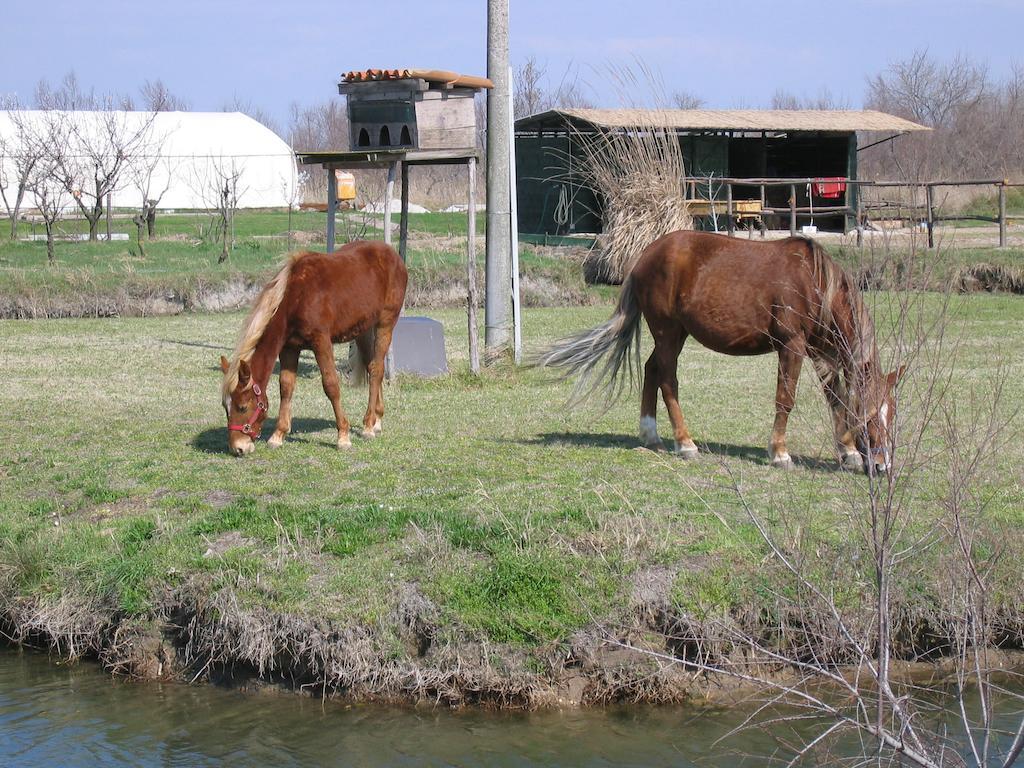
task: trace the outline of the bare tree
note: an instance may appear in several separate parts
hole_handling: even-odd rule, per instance
[[[234,247],[233,236],[234,215],[238,207],[239,202],[246,190],[243,184],[245,166],[235,158],[225,157],[208,157],[200,168],[198,161],[192,163],[193,170],[190,181],[193,190],[204,202],[206,208],[214,213],[213,225],[223,246],[217,263],[224,263],[229,257],[230,250]]]
[[[17,224],[21,208],[31,180],[43,153],[43,148],[39,142],[35,140],[32,127],[15,98],[9,98],[0,102],[0,110],[5,111],[13,129],[10,135],[0,134],[0,200],[3,204],[6,215],[10,221],[10,239],[14,240],[17,235]]]
[[[335,100],[302,107],[296,103],[291,104],[288,137],[290,145],[297,150],[346,149],[349,143],[349,129],[347,113],[343,104]]]
[[[58,110],[69,111],[94,109],[96,102],[95,94],[91,90],[87,92],[83,91],[74,72],[70,71],[64,77],[58,87],[54,88],[44,79],[39,81],[35,90],[35,103],[37,108],[41,110]]]
[[[899,115],[933,128],[932,132],[904,137],[865,154],[866,172],[893,174],[915,181],[934,178],[964,178],[977,174],[986,175],[1000,169],[1008,174],[1021,171],[1019,141],[1022,136],[1020,121],[1023,105],[1020,98],[1024,79],[1018,66],[1005,84],[993,84],[989,79],[986,67],[962,55],[944,62],[933,59],[925,49],[914,52],[908,59],[892,63],[886,71],[869,79],[865,103],[867,107]]]
[[[65,112],[48,112],[40,121],[32,125],[29,140],[39,153],[26,182],[26,191],[31,194],[34,206],[43,220],[46,236],[48,262],[52,264],[55,260],[55,228],[69,202],[67,189],[60,179],[59,169],[63,163],[68,144],[69,127]]]
[[[281,135],[278,125],[270,113],[250,100],[243,99],[236,94],[232,99],[224,104],[221,111],[226,112],[240,112],[250,117],[263,125],[275,133]]]
[[[189,111],[190,105],[186,100],[172,93],[160,78],[154,81],[146,80],[140,90],[143,101],[143,109],[150,112],[171,111]]]
[[[836,99],[826,86],[815,97],[801,97],[783,89],[776,89],[771,98],[770,108],[780,110],[802,110],[806,109],[817,110],[828,110],[849,109],[848,103]]]
[[[69,147],[67,152],[62,154],[55,170],[58,178],[75,200],[79,210],[88,223],[90,241],[98,240],[98,226],[108,197],[119,187],[124,173],[139,153],[147,146],[156,113],[142,113],[141,120],[132,113],[116,109],[111,101],[106,101],[100,110],[75,114],[69,118]]]
[[[134,185],[141,193],[140,212],[133,217],[133,222],[136,226],[140,251],[144,256],[143,231],[150,240],[155,236],[155,224],[159,203],[170,187],[172,179],[171,161],[163,155],[163,149],[169,136],[165,134],[153,134],[143,150],[139,152],[128,166],[128,174]]]
[[[923,124],[935,127],[949,125],[958,111],[977,103],[988,88],[987,68],[959,54],[947,63],[940,63],[931,58],[927,49],[918,49],[906,60],[894,62],[886,72],[869,79],[867,102],[881,109],[903,115]]]
[[[697,109],[704,107],[706,103],[704,99],[688,91],[676,91],[671,96],[670,102],[673,107],[684,110]]]
[[[555,108],[585,108],[594,106],[585,95],[577,73],[572,67],[568,67],[558,82],[553,87],[548,84],[547,68],[531,56],[519,67],[515,70],[514,77],[513,106],[514,114],[517,118]]]

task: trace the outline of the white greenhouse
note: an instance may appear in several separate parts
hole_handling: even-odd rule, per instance
[[[72,168],[87,193],[97,162],[107,168],[118,151],[125,157],[111,198],[114,208],[138,208],[145,198],[158,200],[158,209],[215,209],[226,183],[230,185],[236,208],[286,207],[297,203],[298,179],[294,155],[287,143],[267,127],[239,112],[91,112],[0,111],[0,183],[7,201],[15,198],[18,182],[18,159],[30,156],[28,145],[63,144],[63,164]],[[33,193],[25,193],[22,209],[33,208]],[[64,207],[74,207],[74,201],[69,197]]]

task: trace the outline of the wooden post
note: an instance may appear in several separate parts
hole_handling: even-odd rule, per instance
[[[518,197],[517,178],[517,162],[515,140],[513,98],[513,89],[509,88],[509,175],[510,197],[510,252],[513,328],[513,358],[516,366],[522,363],[522,328],[519,263]],[[512,68],[509,66],[509,82],[514,83]]]
[[[112,193],[108,192],[106,196],[106,237],[108,243],[112,240]]]
[[[927,183],[924,190],[926,190],[927,226],[928,248],[933,250],[934,246],[934,223],[933,200],[933,186]]]
[[[733,205],[733,199],[732,186],[731,182],[726,182],[727,217],[727,232],[729,236],[733,236],[735,228],[734,226]]]
[[[398,162],[394,161],[388,165],[384,205],[384,242],[389,245],[392,243],[392,202]]]
[[[478,374],[480,369],[478,334],[477,325],[477,298],[475,272],[476,264],[476,224],[475,220],[476,212],[475,198],[476,190],[476,157],[468,160],[468,181],[467,232],[468,237],[467,248],[467,287],[468,327],[470,366],[472,374]]]
[[[857,247],[863,247],[863,231],[864,227],[862,197],[863,187],[856,188],[856,198],[857,202],[856,207],[856,219]]]
[[[763,183],[759,185],[760,195],[760,201],[762,212],[760,216],[760,235],[763,240],[766,235],[766,231],[767,227],[765,222],[763,210],[766,206],[766,187]]]
[[[999,247],[1006,247],[1006,180],[1002,180],[1004,181],[998,185],[999,222]]]
[[[336,224],[337,196],[337,181],[334,169],[328,166],[326,170],[328,176],[327,181],[327,218],[326,241],[326,249],[328,253],[333,252],[335,248]]]
[[[797,199],[796,194],[796,184],[790,184],[790,197],[789,201],[790,205],[790,235],[795,236],[797,227],[796,204]]]
[[[401,162],[401,202],[400,225],[399,253],[403,262],[407,260],[407,255],[409,192],[409,168],[407,162]]]

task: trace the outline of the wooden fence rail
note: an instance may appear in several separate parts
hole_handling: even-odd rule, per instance
[[[855,218],[858,246],[862,243],[864,225],[870,221],[870,211],[888,208],[907,209],[917,212],[924,210],[922,218],[927,230],[929,248],[934,248],[934,229],[936,222],[976,220],[999,224],[999,247],[1005,247],[1007,228],[1006,189],[1024,187],[1024,183],[1018,182],[1012,183],[1005,179],[959,180],[916,182],[862,180],[836,177],[828,178],[788,178],[687,177],[685,184],[689,199],[698,200],[698,187],[706,187],[712,203],[715,195],[712,191],[715,185],[724,186],[725,198],[726,227],[729,234],[734,234],[737,220],[736,201],[744,201],[748,198],[735,198],[734,187],[756,187],[759,193],[761,215],[785,215],[788,211],[790,233],[796,235],[797,217],[801,215],[831,215],[840,214]],[[998,214],[992,217],[974,214],[938,215],[935,203],[935,189],[945,187],[964,187],[969,186],[992,186],[997,190]],[[821,182],[843,184],[857,189],[856,205],[797,206],[797,187]],[[912,190],[915,198],[921,188],[925,193],[925,204],[909,203],[887,203],[865,206],[860,193],[866,188],[900,188]],[[767,205],[767,188],[789,187],[788,207],[776,207]],[[762,222],[762,237],[765,230]]]

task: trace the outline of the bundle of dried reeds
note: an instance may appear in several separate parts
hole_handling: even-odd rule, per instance
[[[693,228],[685,196],[685,170],[681,146],[676,132],[661,128],[657,110],[637,110],[637,126],[626,130],[591,133],[575,132],[574,139],[582,148],[583,163],[579,173],[584,184],[594,190],[603,203],[603,234],[583,265],[587,282],[620,284],[644,249],[661,235],[676,230]]]

